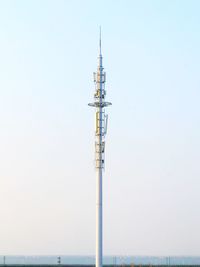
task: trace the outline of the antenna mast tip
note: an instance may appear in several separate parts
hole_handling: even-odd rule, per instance
[[[100,33],[99,37],[99,41],[100,53],[101,55],[101,25],[99,28],[99,35]]]

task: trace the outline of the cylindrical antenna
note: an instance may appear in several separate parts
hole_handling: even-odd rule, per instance
[[[103,191],[102,187],[103,171],[105,164],[105,138],[107,130],[107,115],[105,115],[105,107],[111,105],[111,103],[105,101],[106,92],[105,89],[105,73],[103,70],[101,48],[101,28],[100,26],[99,49],[99,59],[98,64],[97,71],[94,75],[95,90],[94,97],[94,102],[88,104],[88,105],[96,108],[95,115],[96,115],[95,136],[95,159],[96,175],[97,173],[96,180],[96,267],[102,267],[103,263],[103,218],[102,220],[103,214]]]

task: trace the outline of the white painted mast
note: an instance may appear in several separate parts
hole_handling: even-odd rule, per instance
[[[103,190],[102,185],[103,171],[105,164],[105,137],[107,130],[108,115],[105,115],[105,107],[106,107],[112,104],[109,102],[105,102],[106,91],[105,90],[106,74],[103,70],[102,60],[101,45],[101,27],[100,29],[99,48],[99,52],[97,72],[94,75],[95,91],[94,98],[94,102],[87,105],[97,108],[95,113],[96,117],[95,134],[95,156],[96,178],[96,267],[102,267],[103,263],[103,205],[102,201],[103,197]]]

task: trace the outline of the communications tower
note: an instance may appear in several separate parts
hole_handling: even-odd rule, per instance
[[[103,222],[102,213],[103,209],[102,202],[102,184],[103,172],[105,164],[105,138],[107,131],[108,117],[105,113],[105,107],[111,105],[111,103],[105,101],[106,93],[105,89],[106,75],[102,64],[101,41],[101,30],[100,28],[99,48],[99,52],[97,72],[94,73],[95,92],[94,95],[94,102],[87,105],[95,107],[96,111],[95,112],[96,119],[95,124],[95,157],[96,179],[96,267],[102,267],[103,259]]]

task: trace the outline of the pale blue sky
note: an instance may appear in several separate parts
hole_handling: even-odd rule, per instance
[[[108,133],[106,147],[106,169],[104,183],[104,253],[116,255],[199,255],[200,239],[200,162],[200,92],[199,88],[200,80],[200,1],[88,1],[35,1],[0,1],[0,8],[0,176],[0,254],[94,254],[95,242],[95,175],[93,162],[94,156],[94,111],[86,105],[92,100],[94,89],[92,74],[96,69],[98,48],[99,25],[102,25],[102,43],[105,69],[107,73],[107,100],[113,102],[113,106],[108,109],[109,117]]]

